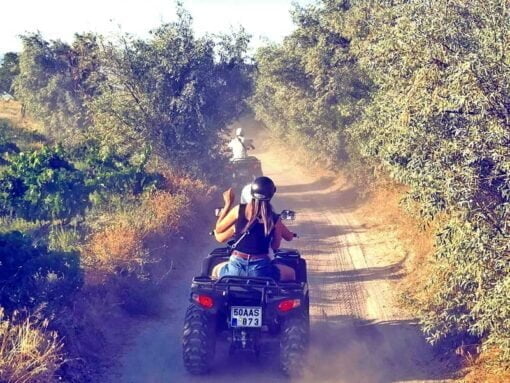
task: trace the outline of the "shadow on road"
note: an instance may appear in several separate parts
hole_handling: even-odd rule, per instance
[[[326,188],[317,190],[317,192],[308,194],[298,194],[289,196],[291,198],[286,198],[287,200],[291,200],[293,209],[298,210],[307,209],[313,207],[317,212],[324,211],[332,211],[339,210],[343,212],[353,211],[362,204],[363,200],[358,195],[355,189],[352,187],[347,188],[343,187],[339,187],[330,191],[319,193],[318,190],[325,190]]]
[[[331,177],[322,177],[308,184],[288,185],[278,186],[278,193],[281,194],[307,193],[326,189],[334,185],[335,178],[330,176]]]
[[[355,282],[361,282],[377,280],[393,280],[400,279],[405,276],[404,264],[405,258],[398,262],[390,265],[379,267],[371,267],[360,269],[330,272],[315,272],[311,271],[308,273],[310,278],[317,278],[324,284],[332,283]]]

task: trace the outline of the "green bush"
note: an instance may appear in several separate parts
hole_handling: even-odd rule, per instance
[[[119,155],[93,144],[76,149],[71,155],[60,146],[54,147],[45,146],[41,149],[30,152],[23,152],[16,156],[12,156],[8,167],[2,172],[0,180],[0,205],[4,213],[30,220],[49,220],[62,219],[67,221],[78,215],[83,215],[93,202],[106,199],[113,194],[137,194],[149,188],[158,188],[162,182],[162,178],[159,174],[146,172],[144,168],[148,158],[148,152],[138,158],[132,159],[125,155]]]
[[[279,137],[304,146],[323,162],[336,165],[343,163],[348,159],[347,128],[360,119],[362,110],[368,99],[372,85],[369,77],[363,73],[350,49],[350,39],[338,30],[340,21],[349,9],[348,2],[334,1],[326,1],[323,7],[311,6],[305,8],[297,7],[292,14],[297,25],[296,31],[285,39],[281,45],[272,45],[259,49],[256,56],[258,72],[254,95],[251,104],[258,118]]]
[[[2,174],[0,181],[0,205],[5,213],[12,213],[17,216],[30,220],[69,219],[78,214],[83,214],[89,203],[88,196],[91,190],[85,183],[84,174],[75,168],[64,151],[61,147],[43,147],[42,149],[31,152],[23,152],[13,158],[9,166]]]
[[[29,237],[19,232],[0,233],[0,286],[0,305],[9,312],[23,308],[34,308],[45,304],[51,312],[60,305],[65,304],[72,294],[80,288],[83,282],[82,273],[80,267],[78,254],[73,252],[59,252],[49,251],[44,247],[35,245]]]
[[[163,181],[163,177],[158,173],[147,172],[145,168],[150,157],[151,152],[150,147],[146,146],[144,150],[140,150],[134,155],[120,154],[115,152],[109,147],[103,145],[99,145],[96,141],[88,141],[88,142],[74,149],[72,155],[77,167],[84,173],[85,180],[86,185],[92,189],[96,199],[99,196],[103,197],[113,194],[132,194],[137,195],[145,190],[153,188],[156,189],[162,187]]]

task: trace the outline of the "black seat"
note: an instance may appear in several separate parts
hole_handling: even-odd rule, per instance
[[[300,258],[300,253],[295,249],[285,248],[281,248],[275,251],[275,257],[286,258]]]
[[[296,273],[296,282],[307,282],[306,262],[303,258],[302,259],[300,253],[295,249],[281,248],[275,251],[275,258],[274,262],[284,264],[294,269]]]
[[[201,277],[210,276],[212,271],[215,266],[222,262],[228,261],[229,257],[230,257],[231,249],[227,247],[221,247],[215,249],[209,253],[207,257],[203,260],[202,264]]]

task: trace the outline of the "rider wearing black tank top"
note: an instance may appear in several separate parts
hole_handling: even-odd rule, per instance
[[[236,246],[236,250],[248,254],[258,255],[263,254],[268,254],[274,231],[274,226],[279,218],[279,215],[273,212],[272,214],[273,224],[273,228],[267,237],[265,234],[264,225],[258,218],[255,222],[248,230],[248,234],[246,234]],[[238,218],[235,225],[235,239],[240,238],[243,233],[248,221],[245,214],[247,204],[240,204]]]
[[[213,268],[212,276],[218,278],[225,276],[267,277],[284,280],[295,280],[295,272],[291,267],[277,262],[273,263],[269,255],[269,248],[278,249],[282,239],[289,241],[295,236],[285,226],[281,221],[278,214],[273,213],[270,201],[276,191],[276,187],[270,178],[263,176],[254,180],[250,187],[251,200],[249,208],[250,218],[246,218],[247,210],[247,204],[241,204],[233,207],[234,194],[231,188],[223,193],[225,205],[218,217],[214,232],[215,238],[220,242],[226,242],[231,239],[237,240],[228,262],[224,262],[217,265]]]

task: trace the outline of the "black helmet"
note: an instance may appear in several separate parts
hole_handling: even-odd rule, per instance
[[[272,198],[276,191],[276,187],[273,181],[267,177],[264,176],[256,178],[252,183],[251,186],[251,194],[253,198],[259,200],[268,201]]]

